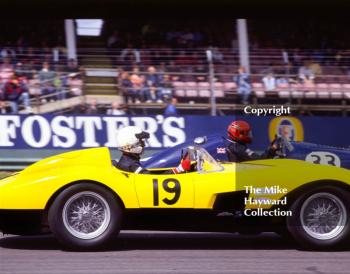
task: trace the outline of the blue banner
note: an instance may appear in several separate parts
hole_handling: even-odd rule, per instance
[[[272,117],[240,116],[183,116],[169,117],[160,115],[154,116],[112,116],[98,115],[92,116],[82,115],[0,115],[0,149],[27,149],[31,148],[40,149],[77,149],[104,146],[116,148],[116,135],[119,129],[125,126],[132,125],[139,126],[150,133],[148,147],[152,149],[160,149],[170,147],[192,139],[198,136],[209,135],[216,133],[226,136],[226,129],[229,123],[235,119],[242,119],[247,121],[253,126],[253,139],[252,148],[260,150],[265,148],[273,138],[275,134],[283,135],[294,141],[304,141],[334,146],[349,147],[350,143],[350,119],[345,117]]]

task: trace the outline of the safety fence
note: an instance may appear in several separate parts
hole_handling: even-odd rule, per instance
[[[131,47],[118,49],[112,48],[77,48],[77,59],[80,64],[84,64],[90,67],[104,67],[108,64],[114,67],[130,66],[136,64],[140,66],[160,65],[173,66],[183,71],[186,67],[192,67],[206,65],[208,64],[207,51],[211,50],[213,61],[221,72],[234,73],[239,65],[239,52],[237,48],[219,48],[215,47],[193,48],[137,48]],[[252,73],[258,73],[268,67],[288,73],[293,68],[288,65],[303,66],[305,61],[311,61],[311,63],[316,63],[322,65],[322,74],[343,75],[347,75],[350,63],[350,50],[340,49],[287,49],[259,48],[251,48],[249,51],[249,57]],[[54,65],[59,70],[63,70],[66,66],[67,56],[66,49],[62,48],[37,48],[29,47],[25,48],[9,47],[0,47],[8,51],[7,57],[14,64],[21,62],[34,67],[40,67],[42,62],[47,61]]]

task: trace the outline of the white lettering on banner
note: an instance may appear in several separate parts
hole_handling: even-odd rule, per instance
[[[36,115],[35,116],[31,116],[25,119],[23,122],[21,130],[22,135],[25,142],[32,147],[37,148],[41,148],[46,146],[49,144],[51,137],[51,130],[50,125],[44,117]],[[39,136],[39,141],[35,140],[34,135],[34,126],[33,128],[34,123],[37,123],[39,128],[38,134]]]
[[[162,145],[157,138],[155,134],[156,133],[158,129],[158,125],[155,119],[150,117],[134,117],[130,119],[134,122],[135,126],[137,126],[141,128],[145,131],[146,131],[150,134],[150,138],[147,141],[150,147],[162,147]]]
[[[19,116],[11,115],[7,116],[0,116],[1,117],[0,122],[0,147],[10,147],[16,145],[10,140],[12,139],[16,139],[16,127],[20,127],[20,121]]]
[[[52,120],[51,125],[51,127],[54,134],[52,138],[53,144],[54,147],[69,148],[75,145],[77,140],[76,134],[72,128],[74,128],[74,119],[73,117],[61,116],[57,116]],[[61,139],[65,139],[64,141]]]
[[[162,124],[164,121],[164,116],[162,115],[158,115],[154,118],[156,118],[158,124]]]
[[[118,130],[119,129],[126,126],[129,126],[129,121],[128,117],[103,117],[102,119],[106,122],[107,134],[107,141],[104,145],[108,147],[116,147],[116,142],[117,144],[116,138]],[[118,125],[119,123],[119,127]]]
[[[164,121],[162,125],[162,129],[165,134],[164,136],[163,134],[163,146],[166,147],[171,147],[179,144],[185,142],[186,138],[186,136],[184,130],[182,130],[185,126],[184,118],[172,117],[167,117]],[[170,136],[176,139],[176,141],[172,141],[169,136]],[[176,127],[172,126],[172,122],[173,123],[177,124],[178,127]]]
[[[101,130],[102,129],[101,118],[99,117],[84,117],[78,116],[80,117],[76,117],[76,128],[79,129],[83,128],[84,134],[84,142],[80,145],[83,147],[97,147],[101,145],[96,141],[96,133],[95,129]]]
[[[130,117],[122,116],[114,117],[92,116],[66,116],[62,115],[50,117],[37,115],[31,116],[7,115],[0,115],[0,147],[23,147],[42,148],[46,147],[65,148],[96,147],[103,146],[116,147],[116,136],[119,129],[125,126],[132,125],[138,126],[151,134],[148,143],[148,147],[158,148],[163,147],[170,147],[186,141],[185,128],[185,119],[182,117],[165,117],[161,115],[154,117]]]

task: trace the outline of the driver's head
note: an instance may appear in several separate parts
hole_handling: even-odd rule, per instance
[[[138,127],[134,126],[128,126],[119,130],[117,136],[117,148],[123,152],[140,155],[141,153],[142,155],[145,145],[145,140],[149,138],[149,134]]]
[[[252,133],[250,125],[247,122],[238,120],[240,121],[234,121],[229,125],[227,130],[228,136],[231,140],[238,142],[245,143],[243,144],[248,144],[252,142]]]

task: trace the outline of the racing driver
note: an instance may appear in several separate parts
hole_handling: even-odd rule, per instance
[[[154,171],[148,170],[143,168],[140,162],[140,157],[144,150],[145,144],[145,140],[149,138],[149,133],[141,130],[139,127],[133,126],[128,126],[119,130],[117,137],[117,145],[118,149],[122,152],[122,156],[118,162],[113,160],[113,165],[122,170],[129,172],[139,173],[146,174],[174,174],[183,173],[191,170],[191,162],[189,158],[185,155],[178,167],[171,169],[158,171]]]
[[[278,148],[277,144],[274,141],[272,144],[263,154],[259,154],[249,149],[249,148],[246,146],[252,142],[252,133],[250,125],[246,121],[242,121],[238,120],[239,121],[234,121],[229,125],[227,130],[229,143],[226,148],[227,155],[230,162],[239,162],[253,160],[273,158],[275,155]]]

